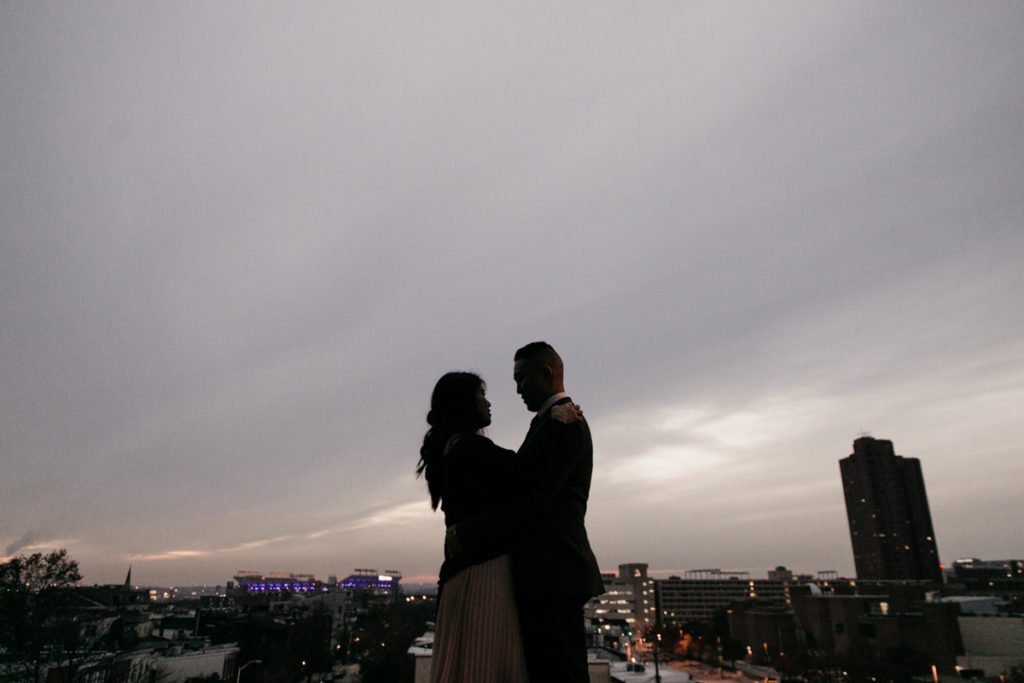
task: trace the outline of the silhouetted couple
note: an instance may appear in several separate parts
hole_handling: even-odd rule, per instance
[[[588,599],[604,592],[601,576],[584,525],[593,464],[591,436],[586,421],[564,389],[562,359],[548,343],[536,341],[518,350],[514,357],[514,377],[518,394],[536,415],[518,452],[501,448],[479,433],[492,422],[483,379],[472,373],[454,372],[443,375],[434,388],[418,471],[425,473],[433,508],[442,507],[447,528],[446,559],[441,569],[433,657],[432,682],[486,683],[559,681],[572,683],[589,681],[582,608]]]

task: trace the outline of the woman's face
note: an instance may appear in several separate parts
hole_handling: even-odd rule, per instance
[[[481,427],[486,427],[490,425],[491,419],[490,403],[486,396],[486,387],[482,384],[477,391],[476,398],[476,402],[477,410],[480,421]]]

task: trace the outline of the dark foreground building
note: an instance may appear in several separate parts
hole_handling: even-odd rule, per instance
[[[839,461],[842,478],[857,577],[861,579],[942,581],[941,569],[919,460],[895,455],[892,442],[865,436],[854,440],[854,453]]]

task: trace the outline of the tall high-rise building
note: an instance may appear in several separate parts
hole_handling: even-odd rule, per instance
[[[857,577],[861,579],[905,579],[941,581],[941,570],[922,472],[919,460],[895,455],[892,441],[862,436],[854,441],[854,453],[839,461],[842,478]]]

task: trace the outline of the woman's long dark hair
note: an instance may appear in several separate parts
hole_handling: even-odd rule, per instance
[[[442,376],[435,385],[431,399],[431,409],[426,418],[430,428],[425,434],[416,471],[417,476],[424,475],[430,495],[432,508],[436,510],[442,497],[443,471],[443,451],[449,439],[458,432],[475,432],[483,427],[476,399],[478,391],[485,383],[477,374],[466,372],[449,372]]]

